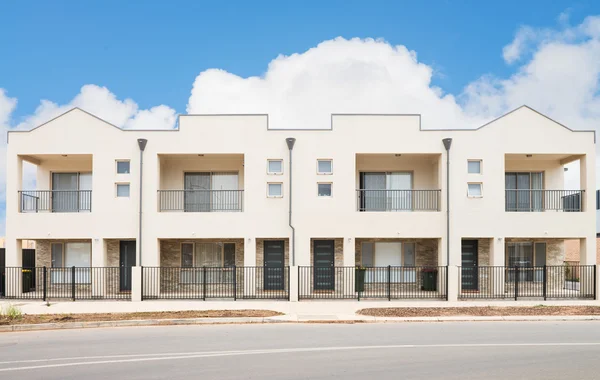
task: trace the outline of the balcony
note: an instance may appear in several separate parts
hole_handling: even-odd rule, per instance
[[[378,212],[424,211],[440,211],[440,200],[441,190],[377,190],[357,189],[357,210],[363,212],[367,211]]]
[[[243,211],[243,190],[158,190],[159,211],[164,212],[176,211],[183,212],[239,212]]]
[[[584,194],[584,190],[535,190],[507,189],[505,192],[505,210],[508,212],[544,212],[548,211],[567,212],[579,212],[583,211],[582,203]]]
[[[20,206],[19,211],[22,213],[34,213],[43,212],[66,213],[91,212],[92,198],[92,190],[31,190],[29,191],[19,191]]]

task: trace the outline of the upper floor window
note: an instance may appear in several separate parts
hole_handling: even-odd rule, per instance
[[[468,160],[468,173],[471,174],[481,174],[481,160]]]
[[[333,173],[332,166],[332,160],[330,159],[320,159],[318,160],[317,161],[317,173],[320,174],[331,174]]]
[[[331,197],[332,195],[332,184],[330,183],[318,183],[318,196],[321,197]]]
[[[126,183],[127,184],[116,184],[116,196],[119,197],[129,197],[130,195],[130,184]]]
[[[268,174],[282,174],[283,172],[283,161],[279,159],[271,159],[269,160],[268,161]]]
[[[118,160],[117,163],[117,174],[129,174],[130,172],[130,161],[128,160]]]
[[[268,197],[281,197],[283,196],[282,183],[268,183],[267,194]]]
[[[482,184],[480,183],[469,183],[468,186],[468,196],[471,197],[482,197]]]

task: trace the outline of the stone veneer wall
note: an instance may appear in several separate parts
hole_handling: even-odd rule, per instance
[[[284,240],[284,265],[289,267],[289,248],[290,250],[289,243],[289,238],[267,238],[269,239],[261,238],[256,238],[256,266],[262,267],[264,264],[264,241],[275,240]]]
[[[312,238],[310,245],[310,266],[313,266],[314,254],[314,240],[334,240],[334,266],[338,267],[342,267],[344,265],[343,256],[344,255],[343,248],[343,238]]]
[[[235,266],[244,266],[244,239],[169,239],[160,241],[160,267],[181,267],[181,243],[235,243]]]
[[[355,241],[355,264],[360,266],[362,259],[362,243],[367,242],[392,242],[411,243],[415,243],[416,254],[415,261],[415,266],[438,266],[438,239],[409,239],[387,238],[357,238]]]

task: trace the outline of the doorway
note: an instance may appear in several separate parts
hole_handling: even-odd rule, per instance
[[[264,241],[264,290],[283,290],[285,286],[284,272],[285,264],[285,242],[282,240],[271,240],[267,241]]]
[[[334,259],[334,240],[314,240],[313,244],[314,282],[314,290],[335,290]]]
[[[475,291],[478,290],[478,240],[462,240],[461,276],[462,290],[471,290]]]
[[[120,241],[120,291],[124,292],[131,291],[132,285],[132,271],[131,267],[136,265],[136,241]]]

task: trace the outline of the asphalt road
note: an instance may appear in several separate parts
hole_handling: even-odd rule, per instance
[[[346,325],[332,324],[289,324],[144,327],[7,333],[0,334],[0,379],[187,379],[369,379],[545,379],[599,379],[600,372],[600,322],[506,322],[363,324]]]

